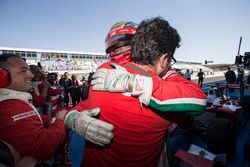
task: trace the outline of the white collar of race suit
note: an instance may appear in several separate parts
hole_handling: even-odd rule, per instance
[[[28,103],[31,103],[32,101],[32,97],[30,93],[26,92],[22,92],[9,89],[4,88],[0,88],[0,101],[6,100],[9,99],[19,99],[24,101]]]
[[[177,75],[181,75],[179,73],[174,70],[175,69],[170,68],[169,71],[161,78],[165,80],[165,79],[170,78]]]
[[[26,92],[22,92],[9,89],[4,88],[0,88],[0,102],[6,100],[14,99],[19,100],[21,100],[29,104],[29,105],[36,113],[36,114],[39,118],[41,122],[42,124],[43,122],[40,115],[35,107],[33,106],[32,101],[32,97],[30,93]]]

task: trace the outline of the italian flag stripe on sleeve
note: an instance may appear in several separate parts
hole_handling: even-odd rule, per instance
[[[192,98],[181,98],[173,99],[162,101],[160,101],[152,97],[150,101],[149,107],[150,106],[156,108],[160,111],[167,112],[183,112],[187,114],[194,115],[199,115],[204,112],[206,105],[206,100],[202,99]],[[188,111],[192,111],[193,112],[188,112]]]

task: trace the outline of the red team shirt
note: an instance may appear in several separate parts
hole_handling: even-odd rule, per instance
[[[90,87],[89,97],[87,101],[77,106],[79,112],[82,108],[89,109],[99,107],[101,110],[100,119],[114,125],[114,137],[110,145],[102,147],[89,143],[88,142],[85,148],[84,159],[84,166],[89,167],[100,166],[117,166],[136,167],[145,166],[149,167],[157,166],[157,158],[163,146],[163,142],[166,136],[166,132],[171,123],[156,113],[152,112],[150,108],[143,106],[141,108],[138,98],[132,97],[128,94],[120,93],[114,93],[99,91],[94,91]],[[127,68],[128,71],[132,73],[138,73],[138,71],[131,68]],[[111,68],[108,62],[99,67]],[[155,75],[152,71],[150,75]]]
[[[88,100],[79,104],[74,108],[80,111],[87,109],[91,109],[97,107],[101,108],[100,119],[114,125],[114,137],[110,145],[103,147],[88,143],[86,144],[84,156],[84,167],[91,167],[95,166],[102,167],[152,167],[157,166],[158,162],[158,157],[166,137],[166,132],[171,124],[164,115],[165,112],[171,112],[186,113],[190,115],[198,115],[204,112],[206,104],[206,96],[197,84],[187,80],[173,70],[171,70],[161,79],[153,72],[133,63],[128,63],[123,66],[131,73],[149,76],[153,77],[153,89],[152,96],[150,100],[149,107],[140,104],[138,98],[134,97],[131,97],[129,93],[114,93],[99,91],[93,91],[91,87]],[[109,62],[100,66],[99,68],[111,68],[110,63]],[[158,111],[156,115],[150,107]]]
[[[0,101],[0,138],[6,141],[10,144],[22,155],[28,155],[40,160],[45,160],[49,159],[63,142],[66,134],[64,127],[64,122],[61,120],[57,120],[48,128],[49,122],[48,116],[39,116],[38,112],[36,111],[35,107],[31,107],[32,104],[30,104],[22,100],[16,99],[10,99],[6,100]]]

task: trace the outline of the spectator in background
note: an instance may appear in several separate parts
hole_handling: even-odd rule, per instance
[[[86,84],[86,79],[84,75],[83,75],[81,80],[79,80],[83,83],[81,84]]]
[[[71,77],[71,79],[72,83],[70,87],[68,87],[68,91],[69,90],[72,101],[72,105],[73,107],[80,102],[81,91],[80,82],[77,80],[76,75],[73,74]]]
[[[231,69],[228,65],[227,72],[225,74],[225,79],[228,85],[229,84],[234,84],[236,81],[236,75],[234,71],[232,70]],[[230,93],[234,92],[234,89],[232,88],[228,88]]]
[[[201,88],[202,87],[204,78],[206,76],[204,72],[202,70],[201,68],[197,75],[198,77],[198,86],[199,84]]]
[[[85,81],[85,85],[82,89],[82,100],[86,100],[88,97],[90,85],[92,77],[94,73],[92,72],[90,73],[89,73],[87,81]]]
[[[245,72],[243,66],[244,65],[238,65],[237,70],[237,76],[236,83],[238,84],[239,82],[240,86],[240,98],[241,100],[244,95],[244,76]]]
[[[227,84],[231,84],[235,83],[236,79],[236,75],[234,71],[232,70],[231,69],[228,65],[227,72],[225,74],[225,79],[227,83]]]
[[[53,86],[59,86],[59,83],[57,81],[58,74],[56,73],[48,73],[47,76],[47,81]]]
[[[47,109],[47,110],[52,117],[54,116],[57,110],[62,108],[63,106],[64,108],[63,102],[63,98],[62,94],[63,92],[63,88],[56,82],[57,74],[58,73],[49,73],[47,76],[47,80],[51,85],[48,90],[47,95],[47,96],[46,100],[48,104]]]
[[[237,70],[237,77],[236,81],[237,85],[238,83],[242,85],[245,83],[243,82],[244,76],[244,69],[242,65],[238,65]]]
[[[184,76],[187,80],[191,80],[191,74],[189,69],[186,69],[186,71],[184,75]]]
[[[60,80],[59,79],[59,83],[64,89],[64,102],[66,107],[69,107],[69,92],[70,94],[69,90],[69,87],[73,86],[72,85],[72,81],[69,77],[69,73],[67,72],[66,71]]]
[[[43,69],[43,66],[42,68],[41,62],[37,62],[37,66],[41,69]]]
[[[85,87],[87,86],[87,82],[84,75],[83,77],[82,75],[81,84],[81,99],[82,101],[88,98],[86,98]]]
[[[33,104],[41,114],[48,114],[44,112],[47,112],[45,108],[47,95],[48,94],[48,90],[51,85],[47,80],[47,74],[44,72],[43,72],[41,68],[40,68],[36,65],[29,65],[30,70],[33,75],[32,82],[33,88],[34,89],[29,92],[31,93],[33,100]]]

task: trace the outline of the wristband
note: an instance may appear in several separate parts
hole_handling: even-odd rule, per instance
[[[128,90],[132,92],[136,91],[135,90],[135,84],[136,76],[137,75],[133,74],[132,73],[131,78],[129,82],[129,89]]]

